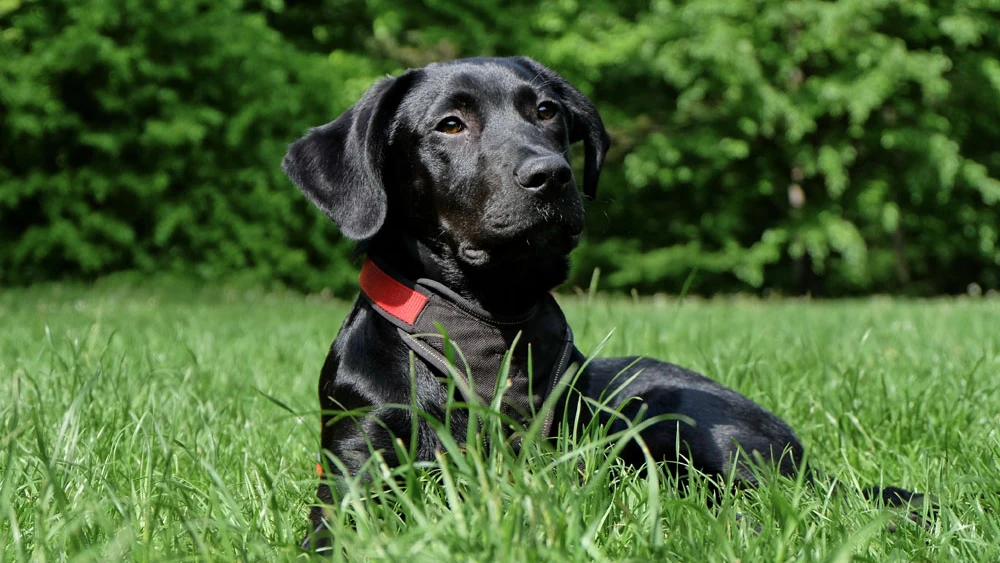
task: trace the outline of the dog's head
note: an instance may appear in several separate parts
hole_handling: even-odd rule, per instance
[[[330,123],[314,129],[290,147],[282,165],[286,173],[314,204],[336,222],[344,236],[374,247],[398,244],[401,238],[412,238],[464,270],[491,270],[520,260],[564,257],[575,246],[583,226],[583,206],[569,163],[569,144],[583,140],[585,148],[584,193],[593,198],[609,138],[593,103],[554,72],[529,58],[520,57],[503,59],[467,59],[432,65],[377,82],[352,108]]]

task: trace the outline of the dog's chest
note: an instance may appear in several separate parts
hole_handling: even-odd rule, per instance
[[[529,312],[514,318],[499,318],[477,308],[441,284],[425,279],[410,282],[390,276],[372,262],[367,262],[362,272],[362,293],[374,311],[396,326],[404,343],[445,378],[452,378],[465,401],[489,405],[497,402],[502,411],[523,423],[531,420],[568,366],[574,348],[572,334],[561,310],[551,295],[546,294]]]

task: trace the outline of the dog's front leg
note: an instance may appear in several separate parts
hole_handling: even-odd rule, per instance
[[[317,492],[318,504],[311,507],[309,518],[309,531],[301,543],[301,548],[309,551],[320,552],[330,549],[333,540],[329,524],[329,507],[333,501],[332,487],[323,479],[319,484]]]
[[[435,460],[434,452],[442,448],[441,440],[429,424],[412,415],[409,410],[392,406],[372,409],[368,414],[354,417],[343,414],[325,416],[321,438],[322,448],[321,460],[317,467],[319,482],[317,493],[317,504],[310,508],[308,533],[301,543],[303,549],[320,552],[330,549],[333,543],[334,512],[336,505],[358,487],[367,492],[377,492],[381,478],[371,472],[382,474],[382,463],[391,468],[412,462],[426,462]],[[366,502],[379,502],[380,494],[365,495]],[[467,417],[454,415],[457,424],[467,424]],[[445,416],[439,409],[426,409],[431,415]],[[413,447],[405,452],[399,449],[409,443]],[[379,464],[373,467],[373,455],[377,456]]]

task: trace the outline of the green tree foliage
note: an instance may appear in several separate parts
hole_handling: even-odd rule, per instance
[[[665,278],[677,285],[693,266],[702,269],[705,288],[767,285],[790,291],[812,290],[839,293],[877,290],[960,291],[971,282],[997,287],[1000,249],[997,245],[1000,174],[997,56],[1000,52],[1000,5],[963,0],[930,4],[910,1],[770,2],[723,0],[675,4],[660,1],[634,23],[621,21],[587,40],[597,46],[628,28],[636,43],[613,64],[600,66],[599,97],[610,102],[621,92],[652,91],[621,107],[627,115],[617,122],[619,145],[627,151],[611,185],[622,187],[608,208],[610,240],[594,244],[589,255],[612,272],[609,280],[614,286],[653,289]]]
[[[120,269],[193,273],[208,278],[239,273],[263,279],[276,278],[301,287],[343,286],[351,282],[349,246],[337,238],[335,228],[308,206],[284,178],[278,166],[286,145],[304,131],[346,108],[380,73],[369,63],[352,72],[365,74],[362,84],[345,82],[323,55],[299,49],[268,24],[266,7],[253,8],[233,0],[148,2],[144,0],[76,0],[15,3],[1,4],[4,31],[0,39],[0,110],[2,114],[0,186],[0,281],[22,283],[65,276],[89,277]]]
[[[597,201],[589,205],[590,232],[578,253],[572,282],[585,285],[594,266],[604,270],[604,288],[676,292],[695,269],[694,289],[701,292],[758,289],[838,295],[878,291],[925,293],[963,291],[968,284],[1000,287],[1000,4],[993,0],[843,0],[550,1],[400,3],[386,0],[262,1],[0,0],[0,282],[21,283],[66,276],[89,277],[121,269],[190,272],[208,278],[242,273],[307,289],[351,287],[350,248],[321,214],[310,209],[277,168],[286,145],[308,127],[333,119],[381,74],[460,56],[528,54],[558,70],[597,102],[615,140]]]

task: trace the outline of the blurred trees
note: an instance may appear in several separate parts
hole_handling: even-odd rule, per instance
[[[594,266],[605,271],[602,288],[677,291],[695,268],[694,291],[707,292],[769,288],[788,293],[957,292],[974,282],[985,288],[1000,286],[1000,8],[995,0],[908,1],[864,0],[772,0],[467,2],[427,0],[422,4],[371,0],[286,1],[0,0],[0,283],[22,283],[59,277],[90,277],[121,269],[193,273],[207,279],[235,275],[276,280],[305,289],[354,287],[349,246],[282,176],[278,166],[285,147],[308,127],[328,121],[349,106],[379,76],[436,60],[466,56],[527,54],[557,70],[595,100],[615,140],[597,201],[589,205],[589,234],[576,255],[573,282],[585,286]]]

